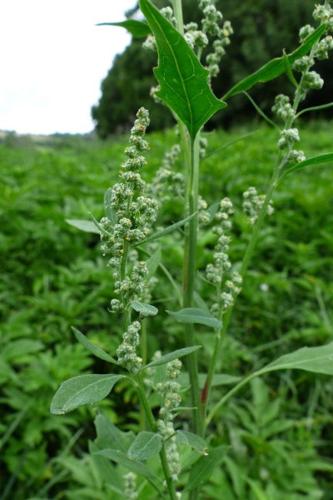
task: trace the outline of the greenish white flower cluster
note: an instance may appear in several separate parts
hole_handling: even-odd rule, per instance
[[[185,184],[184,175],[180,172],[175,171],[175,166],[179,159],[181,152],[180,144],[175,144],[166,153],[162,161],[162,165],[157,171],[152,183],[151,188],[154,198],[159,200],[159,204],[160,204],[174,197],[179,198],[184,196]]]
[[[326,25],[326,32],[324,37],[314,44],[309,55],[302,56],[294,62],[292,68],[295,72],[300,74],[300,77],[293,104],[288,96],[282,95],[277,96],[274,107],[272,109],[275,114],[284,124],[284,130],[282,130],[280,138],[278,142],[278,147],[283,154],[288,163],[299,163],[305,160],[305,155],[303,151],[299,150],[295,147],[300,140],[299,132],[293,125],[296,118],[297,110],[300,103],[305,100],[308,93],[312,90],[318,90],[323,87],[324,81],[318,72],[312,70],[317,60],[322,60],[327,59],[329,55],[329,51],[333,50],[333,37],[327,33],[333,30],[333,10],[328,1],[323,5],[316,5],[314,11],[313,16],[315,20]],[[302,43],[316,30],[312,25],[306,25],[300,29],[299,37]]]
[[[233,204],[229,198],[225,198],[221,201],[219,209],[215,216],[215,224],[213,228],[213,232],[218,235],[218,239],[214,249],[213,258],[213,263],[209,264],[206,269],[206,277],[209,282],[215,285],[218,295],[217,300],[212,307],[212,313],[217,314],[225,311],[233,305],[235,299],[241,290],[242,279],[239,273],[232,270],[232,265],[230,261],[229,254],[231,238],[230,234],[232,227],[232,223],[231,218],[234,214]]]
[[[202,31],[207,40],[212,39],[214,40],[212,44],[213,51],[206,56],[206,64],[211,78],[216,77],[220,71],[220,64],[223,57],[226,53],[226,48],[230,43],[230,37],[234,32],[230,21],[225,21],[222,25],[223,15],[216,7],[213,0],[199,0],[199,6],[203,13],[202,27]]]
[[[124,498],[127,500],[136,500],[138,497],[138,492],[137,488],[136,479],[137,478],[136,474],[130,472],[124,475]]]
[[[243,194],[243,211],[248,217],[253,226],[256,222],[260,212],[265,202],[265,195],[259,195],[255,187],[249,187]],[[273,205],[271,201],[267,208],[267,214],[272,215],[274,211]],[[298,133],[297,129],[292,129],[295,130],[295,134]]]
[[[140,344],[140,335],[141,325],[139,321],[133,321],[129,326],[126,331],[123,335],[122,342],[116,351],[117,361],[118,359],[119,364],[126,368],[129,372],[133,373],[137,373],[142,366],[142,358],[137,355],[137,350]]]
[[[140,242],[150,234],[157,217],[158,202],[148,194],[148,187],[139,173],[146,164],[144,154],[149,148],[148,144],[144,137],[150,120],[148,110],[140,108],[129,138],[129,145],[125,151],[127,159],[122,165],[120,171],[121,182],[116,183],[107,193],[107,209],[111,214],[110,218],[104,216],[100,222],[102,232],[101,237],[102,242],[101,247],[102,254],[109,256],[109,265],[112,269],[115,282],[115,293],[117,297],[111,301],[111,307],[113,311],[123,310],[131,300],[140,300],[146,291],[146,284],[145,280],[148,271],[145,263],[138,260],[136,251],[132,253],[131,269],[126,277],[121,275],[122,258],[125,258],[131,245]]]
[[[181,402],[181,386],[177,381],[181,371],[182,363],[177,359],[167,364],[167,374],[166,379],[164,382],[157,384],[156,390],[163,396],[163,404],[159,411],[158,429],[164,440],[168,464],[173,481],[177,481],[181,471],[180,458],[177,446],[174,425],[175,411],[179,406]]]

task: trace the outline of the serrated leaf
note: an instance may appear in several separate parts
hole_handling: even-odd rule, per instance
[[[188,490],[193,490],[197,489],[200,485],[208,480],[213,472],[214,468],[222,461],[226,452],[227,448],[226,446],[220,446],[209,451],[208,455],[202,457],[196,462],[192,465],[188,482],[188,484],[185,489]]]
[[[289,354],[284,355],[258,371],[260,375],[268,372],[285,369],[295,369],[307,371],[320,374],[333,375],[333,342],[326,345],[317,347],[304,347]]]
[[[143,463],[132,460],[124,453],[119,450],[107,449],[96,452],[96,454],[107,458],[121,465],[126,468],[130,471],[136,474],[145,478],[154,486],[156,490],[160,493],[163,488],[163,484],[157,476],[151,472],[149,468]]]
[[[72,378],[62,383],[53,398],[51,404],[50,410],[52,414],[57,414],[59,415],[67,413],[81,406],[88,404],[93,404],[107,397],[116,383],[121,379],[126,378],[122,375],[111,375],[87,374]]]
[[[199,453],[203,455],[208,455],[207,451],[208,449],[206,441],[203,438],[196,434],[186,431],[179,430],[178,432],[177,430],[177,436],[180,442],[186,444]]]
[[[200,349],[202,347],[197,345],[198,346],[193,346],[185,348],[180,349],[167,354],[154,361],[153,361],[141,369],[144,369],[158,366],[163,365],[172,361],[176,359],[179,359],[183,357],[193,353]]]
[[[98,358],[107,362],[114,364],[118,364],[116,360],[114,359],[100,347],[90,342],[87,337],[78,330],[72,326],[72,330],[78,342],[79,342],[88,350]]]
[[[226,103],[216,98],[211,89],[208,82],[208,72],[201,64],[193,51],[179,32],[162,16],[157,8],[148,0],[140,0],[140,7],[155,37],[159,60],[158,66],[154,71],[161,88],[158,95],[161,99],[178,117],[186,126],[193,140],[200,129],[216,112],[226,107]]]
[[[144,461],[159,453],[162,447],[162,439],[160,435],[156,433],[145,431],[138,434],[131,445],[128,451],[128,457],[133,460],[140,461]]]
[[[210,327],[216,329],[220,329],[222,325],[221,321],[220,321],[213,316],[211,314],[209,311],[197,308],[186,308],[179,311],[174,312],[170,311],[167,311],[169,315],[175,318],[178,322],[190,324],[199,324]]]
[[[286,57],[291,66],[298,59],[305,55],[307,55],[313,46],[321,37],[326,32],[326,25],[321,25],[310,35],[305,40],[294,52],[271,60],[255,72],[242,80],[235,85],[224,95],[223,99],[227,99],[251,88],[258,83],[266,83],[280,76],[287,71],[288,67],[286,64]]]
[[[302,170],[303,169],[310,166],[320,166],[324,165],[331,164],[333,165],[333,153],[327,153],[325,154],[320,155],[310,158],[309,158],[301,162],[286,168],[285,173],[286,175],[293,172]]]
[[[100,234],[100,231],[94,222],[89,220],[73,219],[66,219],[66,222],[70,225],[84,232],[92,233],[96,234]]]
[[[121,22],[110,22],[98,23],[97,26],[106,26],[121,27],[125,29],[135,38],[144,38],[151,34],[151,31],[149,27],[145,22],[133,19],[129,19]]]
[[[132,310],[133,309],[139,313],[143,316],[147,317],[148,316],[156,316],[158,313],[158,309],[152,305],[143,303],[138,301],[135,301],[131,303]]]
[[[95,441],[96,445],[101,449],[107,447],[111,449],[115,449],[127,453],[128,450],[131,444],[134,439],[134,434],[131,432],[124,432],[117,428],[108,418],[101,414],[95,418],[95,425],[96,429],[97,437]]]

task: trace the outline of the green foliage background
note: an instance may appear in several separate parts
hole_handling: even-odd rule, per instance
[[[136,396],[120,384],[113,396],[97,408],[84,409],[62,417],[49,415],[50,400],[59,382],[82,371],[106,372],[107,368],[102,361],[94,360],[75,341],[69,328],[73,325],[86,333],[91,340],[114,353],[121,332],[115,319],[107,311],[112,291],[112,279],[99,250],[97,236],[81,233],[66,224],[65,218],[86,218],[91,211],[97,218],[102,215],[103,193],[115,178],[123,155],[126,137],[104,142],[59,138],[45,142],[23,144],[14,138],[0,146],[0,172],[2,188],[0,200],[0,257],[2,272],[0,287],[0,414],[0,488],[2,499],[55,499],[110,498],[108,483],[116,474],[101,475],[87,451],[86,440],[95,438],[91,417],[101,410],[125,430],[137,427],[138,409]],[[223,371],[233,374],[244,373],[305,344],[314,345],[333,340],[333,226],[332,169],[328,167],[304,172],[286,178],[275,198],[276,211],[262,235],[244,292],[239,303],[229,338],[224,350]],[[223,489],[227,500],[257,499],[262,490],[270,500],[331,499],[332,483],[333,396],[331,379],[298,373],[272,375],[240,394],[228,408],[214,430],[216,443],[232,444],[232,452],[217,471],[205,491],[206,498],[218,498]],[[229,135],[223,132],[209,134],[210,144],[209,154],[202,166],[202,194],[210,204],[228,194],[237,205],[241,204],[241,193],[251,184],[264,191],[275,156],[276,131],[254,126],[234,129]],[[160,282],[154,302],[160,308],[164,327],[159,317],[153,320],[149,344],[150,355],[159,347],[171,350],[180,344],[181,328],[163,313],[174,301],[173,292],[160,275]],[[332,123],[309,124],[303,134],[303,147],[308,154],[330,150]],[[147,178],[151,177],[160,164],[165,147],[175,143],[173,132],[152,134]],[[180,245],[172,234],[163,241],[163,261],[175,277],[179,276],[183,258]],[[241,216],[236,221],[232,260],[240,260],[250,230]],[[199,242],[200,267],[204,268],[211,256],[212,234],[202,230]],[[202,328],[197,339],[205,345],[205,354],[200,358],[204,370],[213,347],[213,335]],[[179,204],[164,207],[160,222],[168,224],[181,218]],[[221,146],[240,137],[244,139],[217,153]],[[203,281],[201,293],[206,298],[210,292]],[[222,389],[216,388],[216,398]]]
[[[246,76],[274,57],[281,55],[283,48],[291,52],[298,44],[298,32],[300,27],[312,21],[313,0],[243,0],[239,3],[232,0],[218,0],[216,3],[224,14],[224,18],[232,21],[235,33],[232,37],[232,42],[222,63],[222,72],[214,83],[214,89],[217,96],[221,97],[232,85]],[[151,70],[156,63],[156,54],[147,50],[142,50],[142,40],[133,40],[121,55],[117,56],[113,65],[101,86],[102,94],[100,100],[92,110],[92,115],[96,123],[96,131],[102,138],[125,128],[130,124],[138,106],[142,104],[151,110],[152,117],[152,129],[161,129],[171,124],[170,115],[164,108],[153,103],[149,96],[150,88],[156,84]],[[229,108],[216,116],[211,122],[211,126],[225,126],[248,119],[254,112],[245,97],[239,97],[233,100]],[[280,78],[269,85],[257,86],[251,95],[268,111],[276,95],[289,89],[289,84],[285,78]],[[184,0],[185,17],[187,21],[199,19],[197,2],[192,0]],[[321,104],[331,101],[330,91],[325,89],[309,100],[310,104]],[[333,71],[333,62],[322,62],[320,72],[328,81]],[[168,5],[166,1],[161,0],[154,3],[161,6]],[[111,38],[113,29],[120,29],[109,27]]]

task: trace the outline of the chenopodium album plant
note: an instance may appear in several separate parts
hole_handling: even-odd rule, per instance
[[[91,450],[99,464],[117,464],[122,472],[118,486],[109,485],[114,495],[126,492],[126,498],[197,498],[215,468],[228,454],[228,447],[212,445],[215,417],[221,418],[221,408],[244,386],[257,377],[273,371],[295,369],[333,376],[333,344],[310,348],[306,347],[285,355],[243,378],[234,380],[234,386],[222,396],[212,395],[216,370],[237,298],[245,284],[246,274],[266,216],[273,213],[272,197],[282,178],[305,167],[321,165],[333,161],[333,152],[307,159],[298,146],[300,135],[295,121],[303,114],[314,109],[302,107],[309,91],[321,89],[324,82],[313,67],[318,60],[326,59],[333,48],[333,9],[328,1],[314,8],[314,19],[318,26],[307,25],[300,29],[300,45],[296,50],[273,60],[234,86],[220,99],[213,94],[210,82],[218,73],[233,32],[232,26],[215,7],[213,0],[199,0],[202,17],[201,25],[194,23],[184,24],[181,0],[172,0],[172,6],[159,11],[150,0],[140,0],[140,7],[146,21],[127,20],[121,23],[103,23],[123,26],[135,36],[147,38],[144,46],[157,51],[159,61],[155,73],[158,85],[151,94],[170,109],[177,121],[180,143],[167,152],[163,164],[150,185],[143,181],[141,173],[146,163],[145,154],[149,147],[145,136],[150,116],[146,109],[139,109],[125,152],[127,158],[121,167],[119,181],[107,191],[105,199],[106,214],[93,230],[100,232],[102,253],[107,257],[114,281],[114,296],[111,301],[111,312],[122,317],[123,340],[112,355],[91,343],[80,331],[74,331],[77,340],[96,356],[115,367],[112,374],[85,374],[65,381],[54,396],[51,406],[52,414],[64,414],[82,405],[95,403],[107,397],[118,382],[129,384],[137,391],[142,413],[142,430],[136,435],[120,431],[103,414],[96,418],[97,439]],[[264,119],[280,130],[277,148],[277,159],[266,194],[259,194],[252,185],[243,195],[243,209],[253,227],[252,234],[241,263],[231,263],[229,251],[232,240],[233,202],[225,197],[210,210],[200,195],[200,159],[205,153],[206,144],[201,135],[204,125],[217,112],[224,109],[231,97],[244,92]],[[167,312],[172,320],[184,324],[184,333],[179,342],[184,345],[178,350],[163,354],[157,351],[149,361],[147,354],[147,329],[159,312],[150,302],[151,292],[156,283],[155,272],[159,267],[171,278],[159,257],[158,239],[182,227],[185,232],[181,310]],[[213,288],[215,297],[210,307],[198,298],[196,249],[199,226],[203,224],[212,224],[217,243],[204,275]],[[256,84],[270,81],[286,73],[294,87],[293,96],[278,95],[272,110],[275,118],[269,118],[247,93]],[[215,347],[204,382],[199,378],[198,351],[205,347],[196,343],[195,328],[199,324],[215,330]],[[164,230],[153,231],[163,199],[184,198],[184,219]],[[189,387],[180,384],[183,362],[188,373]],[[183,172],[174,172],[174,165],[180,156],[184,166]],[[159,411],[155,405],[159,397]]]

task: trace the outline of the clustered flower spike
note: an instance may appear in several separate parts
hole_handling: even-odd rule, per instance
[[[329,58],[329,51],[333,50],[333,37],[327,33],[333,32],[333,10],[328,1],[324,4],[316,5],[314,11],[313,16],[315,20],[326,25],[326,32],[324,37],[314,44],[309,55],[305,55],[298,59],[294,62],[292,68],[295,72],[300,74],[299,85],[295,95],[294,105],[292,105],[288,96],[282,95],[277,96],[274,107],[272,109],[273,113],[284,123],[284,129],[281,134],[278,144],[278,148],[284,153],[287,163],[299,163],[305,160],[304,152],[295,148],[295,144],[300,141],[298,129],[292,127],[295,120],[298,106],[306,97],[311,90],[319,90],[324,86],[324,81],[318,72],[312,70],[317,60],[323,60]],[[311,25],[307,25],[300,28],[299,37],[302,44],[316,29]]]
[[[127,330],[123,335],[122,342],[116,351],[117,361],[118,359],[119,364],[126,368],[129,372],[133,373],[137,373],[142,366],[142,358],[137,355],[137,349],[140,343],[140,335],[141,325],[139,321],[135,321],[130,324]]]
[[[213,263],[209,264],[206,269],[206,277],[208,281],[215,285],[218,294],[217,301],[212,305],[212,312],[215,314],[225,311],[232,306],[236,297],[241,291],[242,278],[238,272],[232,270],[232,265],[230,261],[229,254],[231,238],[230,234],[232,227],[231,217],[233,216],[234,212],[233,204],[229,198],[225,198],[221,201],[219,209],[215,216],[215,224],[213,228],[213,232],[218,235],[218,239],[214,249],[213,259]]]
[[[249,187],[243,194],[243,209],[244,213],[248,216],[251,223],[253,225],[255,224],[258,218],[260,212],[265,202],[265,195],[258,195],[257,191],[255,187]],[[267,208],[267,214],[272,216],[274,209],[272,203],[270,202]],[[298,133],[297,129],[290,129],[294,132],[296,136]]]
[[[136,481],[137,477],[135,473],[130,472],[124,475],[124,497],[128,500],[136,500],[138,497],[138,491]]]
[[[177,481],[181,472],[180,459],[176,441],[174,423],[175,411],[179,406],[181,402],[181,398],[180,394],[181,390],[181,386],[177,381],[181,371],[182,363],[177,359],[167,363],[167,374],[166,379],[164,382],[157,384],[156,390],[163,396],[163,403],[160,409],[159,415],[158,426],[159,431],[165,442],[165,444],[167,459],[170,471],[173,481]]]
[[[155,198],[158,199],[160,204],[174,197],[178,198],[184,196],[185,184],[184,175],[181,173],[174,170],[174,168],[179,159],[181,152],[180,144],[175,144],[166,153],[162,161],[162,165],[157,171],[151,186],[152,192]]]
[[[207,55],[206,60],[207,68],[209,72],[210,78],[214,78],[219,74],[221,61],[226,52],[226,48],[230,43],[230,38],[234,32],[230,21],[225,21],[222,26],[223,17],[222,13],[215,7],[213,0],[199,0],[199,6],[203,12],[202,31],[206,38],[210,37],[214,39],[213,44],[213,51]]]
[[[143,154],[150,148],[144,137],[149,123],[149,114],[146,109],[140,108],[129,138],[129,145],[125,151],[127,159],[121,166],[120,181],[108,190],[106,198],[106,207],[111,216],[102,218],[100,224],[102,233],[101,238],[102,242],[101,247],[102,254],[109,257],[109,265],[112,269],[115,282],[115,294],[119,297],[111,301],[111,308],[115,311],[124,309],[130,300],[140,300],[145,291],[147,270],[146,264],[134,258],[130,274],[126,278],[121,277],[121,260],[126,250],[132,244],[140,242],[150,234],[157,217],[158,202],[152,197],[147,195],[148,187],[141,177],[140,172],[147,162]]]

